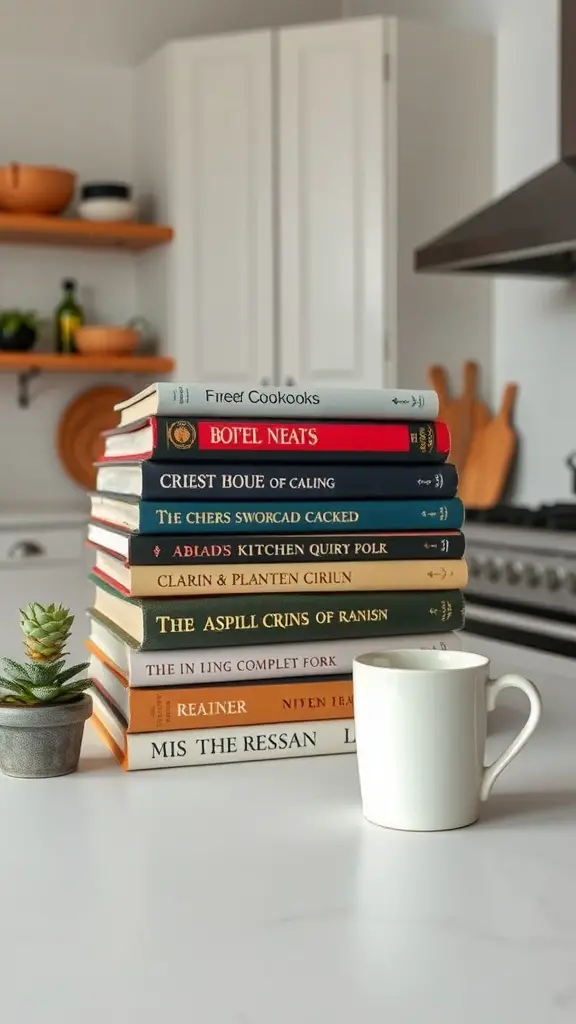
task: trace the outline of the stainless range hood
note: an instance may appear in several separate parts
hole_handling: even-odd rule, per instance
[[[561,0],[559,49],[560,57],[560,154],[556,162],[521,185],[415,251],[415,270],[422,272],[460,272],[499,275],[520,275],[544,277],[571,277],[576,271],[576,0]]]

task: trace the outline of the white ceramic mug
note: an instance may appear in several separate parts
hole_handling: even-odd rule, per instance
[[[453,651],[403,649],[362,655],[353,660],[354,719],[363,814],[372,823],[389,828],[414,831],[447,830],[469,825],[478,819],[480,803],[488,798],[495,779],[523,747],[536,728],[541,714],[541,698],[534,684],[515,673],[493,681],[489,677],[489,659],[475,654]],[[489,766],[484,766],[487,712],[494,709],[499,693],[509,687],[520,689],[529,697],[530,709],[526,723],[507,749]]]

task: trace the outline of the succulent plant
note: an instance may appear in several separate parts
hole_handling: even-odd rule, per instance
[[[28,660],[24,665],[7,658],[1,658],[0,690],[5,692],[0,697],[0,702],[16,704],[61,703],[73,701],[91,684],[88,678],[75,678],[88,667],[88,662],[66,667],[65,648],[74,618],[68,609],[61,605],[31,603],[20,612],[20,623],[23,635],[23,641]]]
[[[20,624],[24,637],[24,647],[29,658],[40,663],[50,663],[63,655],[65,645],[69,637],[74,618],[66,608],[61,605],[50,604],[46,607],[36,603],[31,603],[24,610],[20,609]]]

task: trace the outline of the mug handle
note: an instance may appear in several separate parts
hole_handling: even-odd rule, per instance
[[[514,674],[507,674],[496,680],[489,680],[487,686],[487,703],[488,711],[494,711],[500,692],[508,688],[517,688],[526,694],[530,703],[530,710],[528,718],[523,727],[507,748],[500,754],[492,764],[484,768],[480,791],[480,801],[487,801],[495,780],[525,745],[535,730],[540,719],[542,710],[542,702],[539,692],[533,683],[521,676]]]

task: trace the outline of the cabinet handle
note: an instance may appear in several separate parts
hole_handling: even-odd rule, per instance
[[[293,377],[289,376],[285,378],[285,386],[289,387],[293,387],[296,386],[296,381]]]
[[[35,541],[26,540],[20,541],[13,544],[8,551],[7,556],[10,559],[25,559],[34,557],[45,556],[46,552],[44,548]]]

